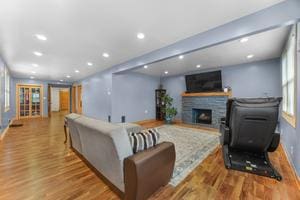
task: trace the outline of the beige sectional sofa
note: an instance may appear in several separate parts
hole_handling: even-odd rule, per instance
[[[112,189],[118,193],[122,198],[130,200],[139,200],[146,199],[160,187],[166,185],[170,179],[174,168],[175,158],[175,146],[171,143],[165,142],[157,145],[151,148],[136,154],[133,153],[127,132],[134,131],[138,131],[143,128],[138,125],[134,124],[120,124],[110,123],[90,118],[73,113],[66,116],[68,126],[71,140],[71,145],[74,151],[85,161],[100,173],[104,178],[110,182],[109,186],[113,187]]]

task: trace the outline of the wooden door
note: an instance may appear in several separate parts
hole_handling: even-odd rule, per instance
[[[59,92],[60,102],[60,111],[64,111],[69,110],[69,99],[70,101],[69,96],[69,91],[61,91]]]
[[[73,86],[72,89],[72,103],[71,101],[72,107],[72,112],[74,113],[78,112],[76,110],[76,86]]]
[[[82,86],[80,85],[78,86],[77,87],[77,101],[78,105],[77,108],[77,113],[82,114]]]
[[[16,87],[17,95],[16,93],[17,99],[16,103],[17,105],[16,114],[18,118],[23,118],[38,117],[42,116],[42,107],[43,103],[42,98],[42,86],[36,85],[17,85]]]

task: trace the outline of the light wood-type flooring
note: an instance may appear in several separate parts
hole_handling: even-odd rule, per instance
[[[69,149],[68,144],[64,144],[63,119],[65,113],[53,113],[51,118],[38,118],[30,120],[22,120],[24,127],[10,128],[2,141],[0,141],[0,200],[39,200],[50,199],[57,200],[62,199],[67,200],[80,199],[87,200],[92,199],[107,200],[120,199],[105,184],[100,178],[99,178]],[[161,189],[151,197],[151,200],[182,199],[190,200],[211,199],[280,199],[284,200],[293,199],[300,199],[300,189],[293,171],[287,160],[287,159],[281,146],[276,152],[270,155],[273,164],[283,176],[283,180],[279,182],[275,180],[250,174],[225,169],[223,163],[220,148],[219,148],[199,165],[182,183],[175,188],[168,186]],[[142,125],[146,127],[154,127],[161,124],[161,122],[143,122]]]

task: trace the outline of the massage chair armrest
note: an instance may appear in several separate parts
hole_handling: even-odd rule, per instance
[[[268,152],[274,152],[277,148],[279,146],[280,140],[280,134],[278,133],[274,133],[273,136],[271,143],[268,149]]]
[[[145,200],[161,187],[166,185],[170,180],[172,176],[174,168],[175,160],[175,147],[173,143],[168,142],[164,142],[144,151],[140,152],[129,157],[124,160],[124,171],[125,193],[125,200]]]
[[[230,140],[230,131],[229,127],[226,126],[225,123],[221,123],[220,128],[221,135],[220,138],[220,143],[221,145],[225,145],[229,144]]]

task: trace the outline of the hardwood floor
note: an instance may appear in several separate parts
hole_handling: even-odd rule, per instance
[[[119,199],[70,149],[64,144],[63,119],[63,113],[54,113],[51,118],[27,120],[22,120],[24,127],[10,128],[5,137],[0,143],[0,199],[10,200],[39,199],[93,199],[108,200]],[[283,199],[300,199],[300,190],[295,176],[287,160],[282,148],[281,147],[276,152],[271,154],[271,160],[280,173],[283,175],[283,181],[279,182],[275,180],[254,175],[225,169],[219,148],[212,154],[200,165],[179,185],[175,188],[168,186],[163,188],[151,197],[151,200],[180,199]],[[153,127],[159,125],[159,122],[144,122],[144,127]]]

